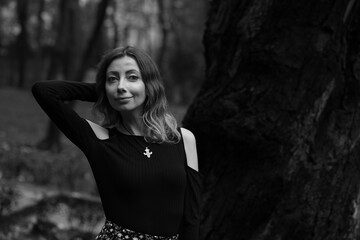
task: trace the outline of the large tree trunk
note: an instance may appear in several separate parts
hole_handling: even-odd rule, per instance
[[[360,239],[360,145],[360,114],[359,109],[360,81],[360,1],[310,1],[228,0],[212,0],[204,38],[206,65],[206,81],[184,119],[184,125],[196,134],[198,145],[200,169],[204,174],[204,187],[201,236],[205,240],[232,239],[243,240],[278,239],[290,240],[324,239],[329,240]]]

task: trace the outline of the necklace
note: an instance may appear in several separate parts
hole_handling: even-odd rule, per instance
[[[152,144],[150,143],[146,146],[145,147],[143,154],[144,155],[148,158],[150,158],[152,154],[153,154],[149,148],[149,146]],[[135,135],[132,130],[127,128],[123,122],[122,125],[124,128],[130,135],[135,136]],[[142,147],[143,145],[139,143]]]

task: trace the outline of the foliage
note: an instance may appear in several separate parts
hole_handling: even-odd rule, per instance
[[[0,216],[1,216],[9,212],[11,212],[10,211],[15,203],[16,199],[16,191],[13,187],[12,185],[7,185],[3,182],[0,182]]]
[[[6,150],[2,152],[0,161],[2,178],[7,179],[16,179],[21,182],[30,182],[37,184],[48,186],[54,186],[60,189],[76,191],[84,191],[92,193],[96,193],[94,184],[92,181],[92,175],[86,160],[81,153],[75,150],[71,151],[66,150],[61,153],[56,154],[49,151],[42,151],[30,146],[23,146],[11,145],[4,142],[2,147],[6,146]],[[90,186],[88,182],[92,182]]]
[[[35,144],[44,132],[47,120],[47,118],[37,105],[29,92],[27,92],[11,89],[0,89],[0,110],[3,114],[0,120],[0,156],[0,167],[1,178],[10,180],[15,179],[22,182],[31,182],[37,184],[56,187],[64,190],[81,191],[96,194],[96,189],[89,166],[83,154],[73,145],[64,138],[64,151],[60,153],[55,153],[48,151],[42,151],[35,148]]]
[[[14,1],[9,1],[5,4],[1,6],[0,17],[0,23],[1,21],[0,28],[0,37],[1,35],[0,42],[0,46],[4,46],[8,45],[12,42],[13,42],[16,36],[19,32],[19,29],[16,18],[16,10],[15,12],[16,5]]]
[[[101,205],[98,200],[94,200],[85,196],[77,196],[65,194],[59,194],[54,196],[45,198],[35,204],[3,217],[0,221],[0,239],[74,239],[93,239],[96,233],[99,232],[104,221],[104,217]]]
[[[34,146],[43,133],[47,119],[35,102],[29,92],[10,88],[0,89],[0,110],[2,114],[0,121],[0,212],[2,216],[0,222],[0,239],[71,239],[76,237],[82,239],[95,235],[88,229],[95,224],[101,222],[102,214],[101,206],[97,199],[95,204],[83,197],[86,193],[97,197],[97,192],[90,168],[83,154],[69,142],[64,139],[64,150],[60,153],[37,150]],[[61,229],[63,221],[73,224],[66,229]],[[85,105],[79,105],[81,114],[87,111]],[[75,192],[80,192],[69,196],[61,194],[65,192]],[[63,216],[64,220],[56,221],[59,216]],[[78,196],[82,196],[84,200],[80,201]],[[54,196],[47,199],[46,196]]]

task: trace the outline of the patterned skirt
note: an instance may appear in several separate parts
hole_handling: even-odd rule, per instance
[[[170,237],[166,237],[158,236],[147,234],[136,232],[120,226],[108,220],[107,219],[102,229],[98,235],[97,234],[96,240],[178,240],[179,235],[178,234]]]

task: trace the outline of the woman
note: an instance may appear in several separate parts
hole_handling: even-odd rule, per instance
[[[150,57],[143,51],[132,47],[116,48],[105,55],[100,62],[95,84],[80,83],[65,81],[48,81],[35,83],[32,89],[33,94],[41,107],[67,137],[84,152],[92,168],[103,206],[106,222],[96,239],[131,239],[194,240],[198,239],[200,215],[200,175],[198,171],[198,162],[194,135],[189,130],[178,128],[175,119],[166,110],[167,105],[164,90],[157,67]],[[104,117],[101,125],[82,118],[63,102],[73,100],[79,100],[95,102],[94,109],[101,113]]]

